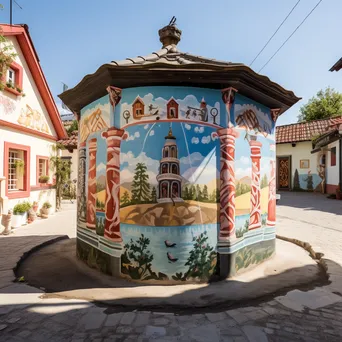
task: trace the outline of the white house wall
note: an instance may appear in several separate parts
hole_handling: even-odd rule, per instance
[[[23,134],[11,129],[0,128],[0,175],[3,176],[4,168],[4,142],[7,142],[30,146],[30,186],[32,187],[36,186],[37,168],[36,159],[36,155],[48,157],[55,155],[54,149],[55,143],[49,140],[43,139],[39,137],[27,134]],[[41,205],[45,200],[49,200],[55,209],[55,189],[48,189],[43,191],[43,194],[40,196],[40,190],[31,190],[30,197],[26,198],[14,199],[9,199],[9,207],[12,208],[17,203],[25,200],[29,200],[32,202],[37,200],[39,196],[42,198],[39,201]],[[49,171],[50,181],[52,181],[53,175],[53,171],[50,167]]]
[[[277,157],[286,156],[291,156],[291,188],[293,188],[295,170],[297,169],[298,171],[300,186],[302,189],[307,190],[307,178],[310,170],[313,181],[313,188],[314,190],[321,181],[321,179],[318,175],[317,167],[319,158],[318,153],[311,154],[312,148],[312,141],[306,142],[298,142],[293,148],[291,143],[281,144],[276,144],[276,153]],[[301,168],[300,161],[303,160],[309,160],[309,168]]]
[[[0,119],[16,125],[16,129],[5,125],[0,125],[0,176],[4,176],[4,142],[30,146],[30,163],[28,166],[30,169],[30,174],[29,185],[30,193],[29,197],[21,198],[9,199],[8,207],[13,208],[16,203],[28,200],[31,202],[38,201],[41,206],[47,199],[53,206],[53,212],[55,209],[55,190],[50,187],[41,188],[37,182],[37,173],[36,156],[52,157],[53,153],[53,148],[56,144],[53,139],[44,138],[44,135],[49,135],[56,138],[56,132],[46,108],[27,64],[25,58],[15,37],[8,37],[8,40],[12,42],[14,48],[13,52],[17,54],[14,61],[23,68],[23,78],[22,89],[26,96],[17,96],[5,90],[0,92]],[[32,130],[32,134],[21,131],[21,127]],[[53,172],[50,167],[49,173],[50,179],[49,184],[53,180]]]
[[[17,96],[7,91],[0,92],[0,119],[29,128],[33,128],[29,124],[29,120],[25,120],[27,113],[31,113],[33,112],[41,117],[41,124],[42,126],[45,122],[47,126],[47,131],[38,129],[37,130],[38,124],[32,129],[51,135],[56,136],[56,133],[43,101],[26,62],[25,58],[15,37],[8,37],[8,40],[12,42],[14,48],[13,52],[17,54],[14,61],[23,67],[23,82],[22,86],[25,97]]]
[[[339,141],[336,141],[328,145],[327,160],[327,164],[326,162],[327,167],[326,170],[327,174],[327,178],[326,181],[327,185],[337,186],[339,182],[339,170],[340,156],[339,145]],[[335,166],[331,166],[331,151],[330,151],[332,147],[336,147],[336,164]]]

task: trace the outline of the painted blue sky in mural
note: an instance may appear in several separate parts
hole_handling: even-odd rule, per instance
[[[180,163],[180,170],[183,177],[190,181],[204,182],[205,183],[217,178],[219,165],[216,157],[219,153],[219,143],[215,128],[177,122],[168,123],[164,122],[153,124],[142,124],[126,128],[129,135],[129,137],[121,143],[121,182],[130,181],[136,165],[139,162],[143,162],[147,165],[151,182],[156,183],[155,177],[158,172],[159,164],[162,154],[162,149],[171,124],[173,134],[176,138]]]

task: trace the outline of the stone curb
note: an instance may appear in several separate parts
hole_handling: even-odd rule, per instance
[[[307,242],[304,242],[300,240],[294,238],[290,238],[278,235],[276,235],[276,238],[295,244],[300,247],[301,247],[306,250],[309,254],[311,258],[315,260],[321,268],[323,268],[326,275],[329,279],[328,266],[324,258],[323,259],[324,254],[319,252],[315,252],[311,245]]]
[[[16,279],[16,273],[22,262],[31,255],[31,254],[44,247],[57,242],[63,240],[69,239],[69,236],[65,235],[61,235],[50,239],[40,244],[34,246],[30,249],[22,254],[16,264],[12,269],[14,274],[14,282]]]

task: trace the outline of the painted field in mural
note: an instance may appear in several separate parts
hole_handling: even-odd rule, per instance
[[[114,261],[110,272],[137,280],[178,281],[207,281],[216,269],[217,253],[231,254],[232,275],[237,271],[238,252],[259,255],[251,264],[256,264],[269,257],[273,252],[272,247],[256,253],[245,250],[249,244],[254,251],[258,249],[256,243],[267,244],[264,240],[275,240],[275,171],[274,122],[268,109],[228,90],[223,92],[219,90],[179,87],[145,87],[120,90],[109,86],[110,96],[103,97],[82,110],[80,122],[80,169],[78,203],[78,238],[99,250],[99,254],[108,253]],[[239,271],[250,266],[248,262],[239,262]]]

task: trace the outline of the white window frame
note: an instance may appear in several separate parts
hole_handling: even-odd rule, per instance
[[[10,83],[14,85],[15,85],[15,83],[16,71],[14,69],[10,68],[9,69],[8,67],[7,72],[6,82]],[[11,72],[12,74],[12,79],[10,76]]]

